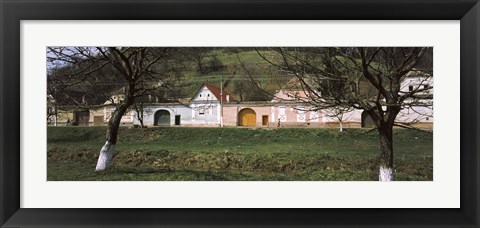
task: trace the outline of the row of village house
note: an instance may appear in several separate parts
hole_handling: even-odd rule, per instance
[[[220,89],[204,82],[190,101],[170,103],[145,103],[143,110],[143,122],[145,126],[237,126],[260,127],[331,127],[340,125],[340,119],[333,115],[327,110],[314,110],[314,107],[298,101],[292,94],[303,96],[303,91],[281,90],[276,93],[273,100],[261,102],[236,102],[228,92],[224,91],[222,96]],[[48,123],[58,126],[65,125],[72,121],[75,125],[94,126],[102,126],[107,123],[114,109],[112,104],[104,107],[87,111],[65,112],[50,118]],[[433,106],[419,106],[403,109],[397,118],[397,122],[416,122],[418,126],[433,127]],[[361,110],[353,110],[342,114],[341,119],[343,127],[373,127],[373,122],[369,116]],[[136,112],[132,110],[124,115],[121,122],[122,125],[140,125]],[[410,77],[403,82],[402,86],[406,91],[414,86],[422,86],[417,83],[426,83],[424,79],[416,77]],[[123,93],[111,95],[114,102],[123,99]],[[428,86],[432,86],[433,80],[428,80]]]

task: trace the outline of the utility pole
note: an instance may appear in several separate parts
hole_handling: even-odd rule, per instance
[[[223,75],[221,75],[221,83],[220,87],[221,89],[220,98],[221,96],[220,105],[220,124],[222,128],[224,127],[223,118],[223,98],[224,100],[223,95]]]

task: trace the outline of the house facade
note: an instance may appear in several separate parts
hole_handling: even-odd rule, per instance
[[[143,113],[138,113],[133,110],[128,111],[122,118],[121,125],[141,125],[137,115],[142,115],[144,126],[180,126],[203,127],[217,127],[223,125],[229,127],[338,127],[341,123],[343,127],[357,128],[362,127],[374,127],[372,119],[362,110],[355,109],[343,110],[340,114],[334,110],[320,110],[304,101],[307,96],[303,90],[292,87],[288,87],[278,90],[271,101],[249,102],[237,102],[229,93],[209,84],[203,83],[191,99],[180,99],[176,102],[170,103],[157,103],[147,102],[143,104]],[[407,100],[405,106],[397,117],[397,122],[429,127],[433,127],[433,77],[428,77],[416,75],[410,75],[402,82],[401,89],[402,93],[413,93],[420,94],[418,99]],[[121,91],[117,94],[112,94],[112,100],[105,102],[102,108],[91,109],[89,115],[81,118],[87,119],[83,125],[96,126],[105,126],[114,111],[115,106],[112,102],[119,102],[122,98]],[[292,80],[289,84],[296,83]]]
[[[221,107],[222,103],[225,104],[233,103],[234,99],[229,93],[211,85],[204,83],[201,86],[190,100],[185,100],[174,103],[153,103],[145,104],[143,121],[145,126],[220,126],[221,122]],[[140,125],[139,119],[134,117],[132,124],[136,125]],[[132,114],[136,117],[136,113]]]
[[[222,122],[224,126],[235,127],[277,127],[281,126],[298,127],[306,126],[321,127],[325,125],[321,111],[310,111],[311,107],[308,107],[301,103],[293,101],[287,102],[272,101],[250,102],[236,102],[230,94],[224,91],[222,96],[220,89],[208,84],[203,84],[192,98],[187,102],[183,103],[153,104],[146,104],[144,108],[144,116],[143,121],[145,126],[195,126],[214,127],[221,126]],[[133,118],[132,124],[139,125],[140,123],[137,118]]]

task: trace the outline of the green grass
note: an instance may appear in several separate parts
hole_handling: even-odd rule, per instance
[[[218,181],[233,180],[299,180],[303,181],[324,180],[350,180],[361,181],[378,179],[378,168],[379,146],[376,132],[362,129],[347,129],[341,133],[336,129],[325,129],[283,128],[275,129],[223,128],[150,128],[142,129],[120,128],[113,165],[105,172],[94,172],[99,150],[105,142],[106,127],[50,127],[48,131],[48,180],[135,180],[139,181],[150,180],[213,180]],[[432,134],[402,129],[394,129],[395,180],[433,180]]]

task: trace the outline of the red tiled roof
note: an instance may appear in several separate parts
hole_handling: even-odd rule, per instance
[[[221,92],[220,88],[215,87],[206,83],[203,83],[202,87],[204,86],[208,88],[217,99],[218,100],[220,101],[220,96]],[[223,101],[226,102],[233,102],[235,101],[233,97],[229,93],[224,90],[223,91]],[[229,95],[229,100],[227,100],[227,95]]]

